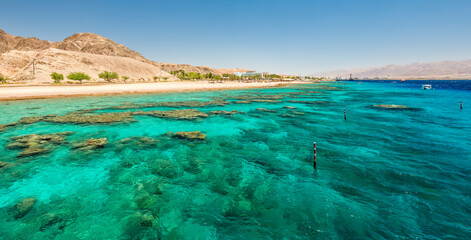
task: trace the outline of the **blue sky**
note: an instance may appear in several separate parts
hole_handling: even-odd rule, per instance
[[[26,36],[35,36],[41,39],[60,41],[72,34],[79,32],[91,32],[100,34],[139,52],[149,59],[160,62],[184,63],[222,68],[242,67],[262,71],[295,74],[307,74],[322,71],[418,62],[471,59],[471,0],[296,0],[286,1],[236,0],[232,1],[216,0],[197,1],[193,0],[139,1],[55,1],[19,1],[2,1],[0,20],[0,28],[13,35]]]

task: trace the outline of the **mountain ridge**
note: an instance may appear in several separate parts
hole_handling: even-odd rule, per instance
[[[397,64],[391,64],[378,67],[362,68],[347,70],[336,70],[332,71],[315,73],[313,76],[334,78],[338,77],[343,78],[348,78],[351,73],[354,78],[380,78],[382,79],[386,78],[395,79],[438,79],[436,80],[445,79],[471,79],[471,60],[456,61],[448,60],[447,61],[427,62],[416,62],[414,63],[401,65]]]

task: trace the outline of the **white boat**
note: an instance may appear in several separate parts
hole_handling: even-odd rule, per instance
[[[422,87],[424,90],[432,89],[432,86],[429,84],[423,84]]]

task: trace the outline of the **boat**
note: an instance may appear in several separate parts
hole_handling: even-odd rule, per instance
[[[402,79],[401,82],[405,82],[405,79]]]
[[[432,86],[429,84],[423,84],[422,87],[424,90],[432,89]]]
[[[354,81],[354,80],[351,73],[350,72],[350,76],[348,80],[349,81]]]

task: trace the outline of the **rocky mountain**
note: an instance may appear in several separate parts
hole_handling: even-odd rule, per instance
[[[56,48],[62,50],[79,52],[95,54],[102,55],[113,56],[126,57],[133,58],[140,61],[149,61],[137,52],[129,49],[123,45],[115,43],[115,42],[109,39],[99,35],[91,33],[77,33],[63,40],[62,42],[58,43]]]
[[[159,63],[147,59],[137,52],[130,49],[109,39],[99,35],[91,33],[81,33],[75,34],[67,38],[60,42],[53,42],[32,37],[28,38],[11,35],[0,29],[0,73],[16,80],[31,83],[42,83],[53,82],[49,75],[53,72],[58,72],[66,75],[71,72],[84,72],[92,78],[91,81],[99,81],[98,73],[105,71],[113,71],[117,72],[122,76],[128,76],[131,81],[154,81],[154,76],[171,80],[177,80],[174,76],[168,73],[169,71],[182,69],[188,72],[211,73],[219,74],[226,73],[232,73],[230,69],[220,70],[208,67],[200,66],[193,66],[185,64]]]
[[[321,77],[324,76],[334,78],[339,77],[348,79],[350,72],[354,78],[380,78],[401,79],[471,79],[471,60],[466,60],[464,61],[446,61],[426,63],[414,63],[406,65],[389,65],[380,67],[368,68],[364,69],[342,70],[320,73],[313,74],[313,76]]]
[[[40,40],[34,37],[27,38],[15,36],[10,35],[0,29],[0,53],[3,53],[12,50],[21,50],[25,51],[36,50],[43,50],[52,47],[55,43],[44,40]]]

